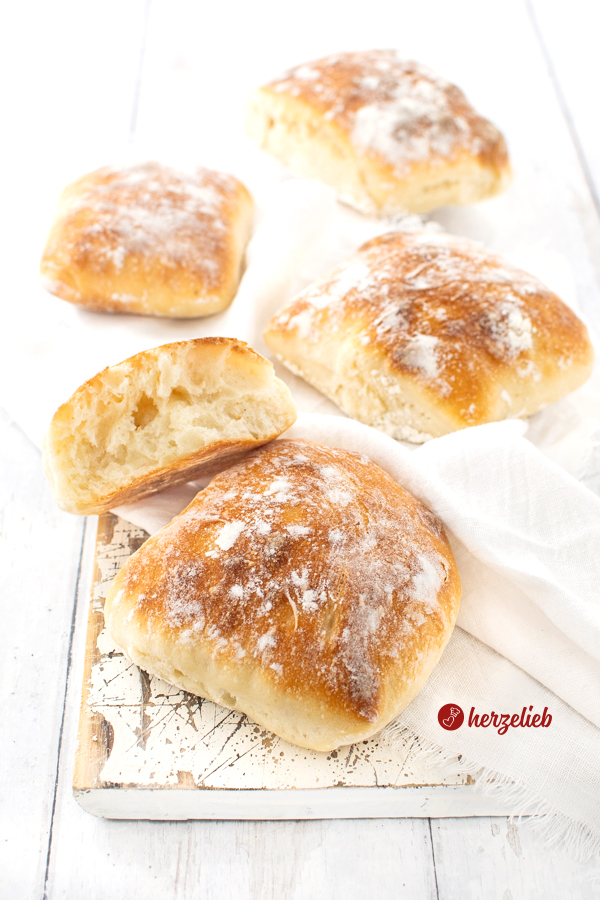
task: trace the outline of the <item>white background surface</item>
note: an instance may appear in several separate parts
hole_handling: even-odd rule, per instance
[[[107,0],[100,2],[14,3],[3,15],[1,60],[5,96],[2,185],[3,328],[22,328],[29,298],[39,293],[37,263],[58,192],[73,177],[108,161],[132,155],[190,159],[240,171],[241,116],[247,91],[289,65],[337,50],[392,45],[460,84],[474,104],[506,133],[516,172],[510,194],[468,209],[441,212],[436,217],[454,232],[476,237],[501,252],[560,253],[569,261],[581,307],[600,332],[600,216],[600,141],[596,99],[600,70],[596,47],[600,14],[592,0],[506,0],[502,5],[486,0],[376,0],[366,3],[210,3],[187,0]],[[0,420],[2,522],[0,540],[4,626],[0,635],[0,660],[3,724],[0,741],[0,897],[109,898],[352,898],[372,894],[387,898],[590,898],[600,895],[600,863],[576,864],[556,850],[545,850],[530,829],[499,819],[185,823],[113,822],[88,817],[71,799],[71,777],[85,621],[85,595],[76,614],[76,587],[81,564],[83,521],[56,510],[44,481],[38,452],[4,414]],[[48,297],[49,322],[61,303]]]

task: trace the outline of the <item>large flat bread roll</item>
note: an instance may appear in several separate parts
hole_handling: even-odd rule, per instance
[[[472,203],[501,192],[511,178],[506,144],[500,132],[488,121],[477,114],[458,88],[418,63],[401,59],[395,50],[374,50],[338,54],[294,68],[255,92],[248,110],[247,131],[262,147],[298,173],[319,179],[333,187],[342,200],[364,212],[388,215],[401,212],[422,213],[444,205]]]
[[[109,589],[105,606],[106,625],[113,639],[136,665],[186,690],[243,713],[293,744],[324,751],[370,737],[395,717],[421,689],[449,640],[458,611],[461,585],[453,556],[440,521],[368,458],[302,441],[278,440],[216,477],[171,524],[149,539],[127,562]]]
[[[47,290],[65,300],[98,311],[177,317],[198,317],[216,313],[231,304],[239,282],[245,247],[250,235],[254,203],[245,187],[234,176],[201,168],[190,174],[176,171],[153,161],[122,168],[107,166],[77,180],[63,191],[41,261],[41,279]]]
[[[81,386],[55,413],[43,443],[43,464],[57,504],[68,512],[92,515],[136,500],[172,485],[211,473],[274,438],[291,426],[296,418],[296,409],[287,386],[274,375],[273,365],[240,341],[228,338],[204,338],[164,345],[138,354],[117,365],[108,367]]]
[[[592,372],[593,350],[584,324],[560,299],[536,279],[474,243],[442,232],[389,233],[362,246],[355,258],[303,292],[271,320],[263,337],[280,360],[336,403],[347,414],[398,439],[420,442],[469,426],[532,414],[579,387]]]

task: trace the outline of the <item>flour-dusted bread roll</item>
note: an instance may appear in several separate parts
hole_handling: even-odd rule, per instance
[[[135,664],[175,685],[243,713],[291,743],[323,751],[370,737],[394,718],[422,688],[451,635],[460,602],[460,579],[441,521],[366,457],[304,441],[278,440],[216,477],[173,522],[148,540],[127,562],[109,589],[104,611],[109,635]]]
[[[447,204],[468,204],[494,195],[504,189],[511,176],[506,144],[500,132],[488,121],[478,115],[458,88],[418,63],[405,61],[393,50],[375,50],[338,54],[295,68],[255,92],[248,110],[247,131],[262,147],[298,173],[318,179],[332,186],[342,200],[366,213],[394,214],[400,212],[422,213]]]
[[[72,513],[95,514],[137,500],[169,486],[213,472],[244,456],[248,451],[271,440],[291,426],[296,418],[295,405],[285,384],[274,375],[273,365],[242,342],[228,338],[205,338],[173,343],[139,353],[119,364],[107,368],[82,385],[54,415],[43,444],[44,467],[58,506]]]
[[[534,413],[580,386],[592,372],[593,352],[584,323],[555,295],[536,279],[472,242],[443,233],[390,233],[364,244],[355,258],[300,294],[270,322],[264,340],[282,362],[335,402],[345,413],[398,439],[421,442],[465,427]]]
[[[192,173],[177,172],[154,161],[122,168],[106,167],[84,176],[67,187],[61,197],[41,262],[42,281],[47,290],[65,300],[97,311],[144,314],[174,317],[208,316],[229,306],[237,290],[246,245],[251,229],[254,202],[246,189],[234,176],[201,168]]]

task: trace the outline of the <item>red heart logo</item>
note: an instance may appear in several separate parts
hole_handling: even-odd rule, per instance
[[[438,711],[438,723],[446,730],[456,730],[463,724],[464,718],[464,712],[457,704],[446,704]]]

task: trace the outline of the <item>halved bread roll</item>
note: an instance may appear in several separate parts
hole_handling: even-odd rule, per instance
[[[181,688],[241,712],[291,743],[323,752],[370,737],[398,715],[424,685],[450,637],[458,611],[461,587],[453,555],[440,520],[367,457],[302,441],[277,440],[216,477],[177,518],[150,539],[126,562],[109,589],[104,609],[107,629],[115,642],[135,664]]]
[[[227,307],[234,298],[240,278],[245,247],[251,233],[253,201],[243,184],[229,174],[201,168],[192,173],[178,172],[154,161],[122,168],[107,166],[78,179],[63,191],[41,261],[41,280],[48,291],[68,301],[97,311],[144,314],[174,317],[197,317],[213,314]]]
[[[538,280],[474,243],[448,234],[422,231],[386,234],[363,245],[355,258],[300,294],[270,321],[264,336],[268,346],[284,364],[336,403],[345,413],[396,438],[419,443],[465,427],[513,417],[528,416],[579,387],[591,374],[594,352],[585,327],[572,310]]]
[[[444,205],[472,203],[499,193],[510,181],[510,166],[504,137],[490,122],[478,115],[460,90],[419,63],[404,60],[393,50],[375,50],[336,54],[295,68],[256,91],[248,108],[247,132],[265,149],[300,174],[319,179],[334,188],[342,200],[364,212],[386,215],[404,212],[423,213]]]
[[[296,408],[287,386],[274,375],[273,365],[242,342],[227,338],[205,338],[173,343],[139,353],[119,364],[107,368],[82,385],[54,415],[43,444],[44,467],[58,506],[72,513],[95,514],[139,499],[166,487],[220,469],[287,430],[296,419]]]

